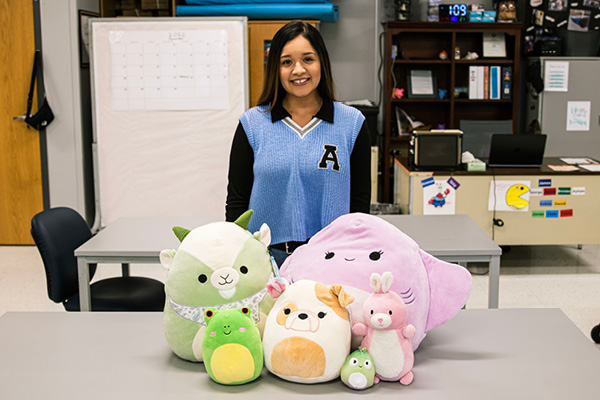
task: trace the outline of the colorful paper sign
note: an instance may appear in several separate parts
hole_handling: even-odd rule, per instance
[[[567,201],[565,200],[555,200],[554,202],[554,206],[558,207],[562,207],[567,205]]]
[[[575,196],[576,195],[585,195],[585,187],[573,187],[572,190],[571,194]]]
[[[531,181],[509,181],[495,180],[490,183],[490,188],[488,204],[488,211],[515,211],[528,212],[529,208]]]
[[[543,191],[544,196],[552,195],[556,195],[556,188],[544,188]]]
[[[457,190],[460,185],[453,177],[450,177],[447,182],[454,190]]]
[[[572,217],[573,215],[573,210],[571,209],[562,209],[564,210],[560,210],[560,217]]]
[[[539,202],[540,207],[551,207],[553,203],[552,200],[540,200],[540,204]]]
[[[538,187],[549,187],[553,184],[551,184],[551,179],[539,179]]]
[[[422,187],[424,188],[434,184],[434,178],[432,177],[431,177],[421,180]]]
[[[557,210],[546,210],[546,218],[558,218],[559,216],[559,211]]]
[[[531,188],[530,192],[530,196],[542,196],[543,194],[543,189],[541,188]]]
[[[559,187],[558,190],[558,195],[570,195],[571,193],[571,188],[569,187]]]
[[[533,210],[532,213],[532,217],[535,218],[544,218],[545,214],[543,210]]]
[[[454,188],[446,181],[440,181],[436,181],[432,184],[428,184],[423,189],[423,215],[442,215],[455,214],[456,197]]]

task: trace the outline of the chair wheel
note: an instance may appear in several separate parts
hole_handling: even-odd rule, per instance
[[[591,330],[591,337],[594,342],[600,344],[600,324],[596,326]]]

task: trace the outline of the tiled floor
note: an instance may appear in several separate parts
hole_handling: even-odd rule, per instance
[[[528,246],[514,247],[504,252],[501,262],[500,291],[499,308],[560,308],[584,334],[589,340],[591,328],[600,323],[600,246],[592,245],[584,245],[582,249],[572,246]],[[8,311],[64,311],[62,305],[53,303],[47,296],[45,275],[41,259],[35,246],[0,246],[0,316]],[[487,308],[488,278],[486,264],[470,264],[469,269],[473,275],[473,289],[466,308]],[[150,276],[164,281],[167,272],[158,264],[139,265],[133,264],[131,268],[132,275],[141,275]],[[94,279],[120,275],[120,265],[101,265]]]

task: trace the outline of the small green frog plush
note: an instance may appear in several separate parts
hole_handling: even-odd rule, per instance
[[[207,324],[202,341],[202,355],[206,369],[212,379],[218,383],[226,385],[240,385],[254,380],[260,376],[263,366],[263,349],[259,331],[251,316],[251,308],[242,308],[219,311],[215,308],[210,308],[205,311],[204,318]]]
[[[349,355],[341,369],[341,378],[342,382],[352,389],[359,390],[363,390],[373,386],[374,383],[375,369],[372,357],[363,347],[361,347]]]

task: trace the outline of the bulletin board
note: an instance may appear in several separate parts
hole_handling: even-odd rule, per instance
[[[232,140],[239,118],[248,107],[247,17],[224,17],[220,18],[169,18],[93,19],[90,23],[92,102],[94,125],[94,170],[96,201],[96,227],[102,227],[121,217],[168,216],[208,216],[224,219],[229,154]]]

